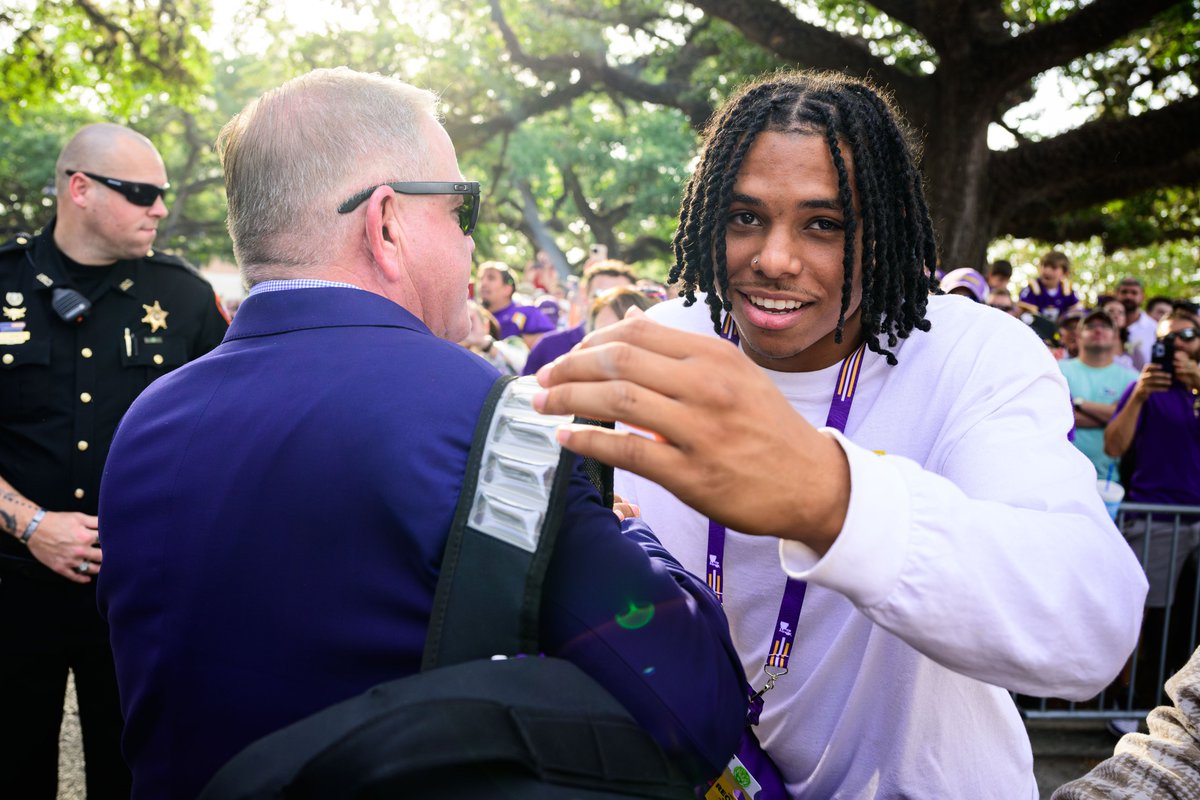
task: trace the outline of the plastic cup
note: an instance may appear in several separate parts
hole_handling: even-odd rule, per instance
[[[1105,480],[1098,480],[1097,487],[1100,495],[1111,518],[1115,520],[1117,516],[1120,505],[1124,497],[1125,493],[1124,487],[1118,483]]]

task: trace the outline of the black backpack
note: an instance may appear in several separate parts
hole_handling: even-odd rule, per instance
[[[264,800],[268,798],[386,798],[423,796],[457,798],[695,798],[694,785],[711,776],[686,776],[608,692],[568,660],[537,656],[538,620],[543,580],[560,524],[574,457],[555,443],[553,430],[565,420],[539,416],[528,402],[538,385],[531,380],[499,379],[489,395],[479,418],[452,529],[447,541],[420,673],[383,684],[254,742],[223,767],[200,794],[200,800]]]

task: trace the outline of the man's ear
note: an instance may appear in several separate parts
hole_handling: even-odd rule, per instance
[[[90,199],[90,192],[91,188],[89,180],[77,171],[75,174],[68,177],[67,193],[70,200],[76,205],[82,207],[86,207]]]
[[[400,277],[403,250],[402,245],[404,229],[400,219],[399,198],[391,189],[385,186],[380,188],[368,201],[365,217],[366,237],[372,258],[388,281],[395,281]]]

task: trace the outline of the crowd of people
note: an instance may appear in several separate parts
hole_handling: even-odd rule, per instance
[[[526,267],[525,275],[520,279],[508,265],[497,261],[485,261],[476,269],[475,296],[469,303],[472,322],[471,331],[461,344],[486,359],[504,375],[530,375],[580,342],[586,333],[618,322],[632,306],[644,309],[667,298],[667,289],[655,281],[639,277],[631,266],[619,260],[593,257],[583,263],[581,276],[566,289],[554,278],[545,278],[542,253]]]
[[[481,187],[463,175],[433,94],[393,78],[340,69],[314,71],[264,93],[231,119],[219,136],[231,239],[249,293],[231,322],[190,264],[151,251],[169,183],[155,146],[126,127],[88,125],[66,145],[56,166],[57,217],[43,232],[0,246],[0,625],[1,657],[0,790],[17,797],[53,798],[65,674],[76,673],[90,797],[194,798],[226,762],[257,739],[419,669],[448,533],[456,522],[480,417],[501,374],[536,376],[533,410],[619,423],[558,428],[559,444],[616,468],[616,514],[577,465],[566,482],[531,653],[569,660],[620,703],[669,760],[709,797],[1037,797],[1030,743],[1010,692],[1084,700],[1106,687],[1134,650],[1146,597],[1160,598],[1129,545],[1160,531],[1115,529],[1096,482],[1132,450],[1129,500],[1198,505],[1190,481],[1200,474],[1200,346],[1195,308],[1176,303],[1155,323],[1135,278],[1119,283],[1120,323],[1103,305],[1084,314],[1059,252],[1013,301],[1003,270],[956,270],[935,281],[936,246],[911,134],[885,94],[863,81],[829,73],[779,72],[742,86],[712,118],[682,200],[670,291],[598,251],[572,290],[540,255],[521,275],[497,260],[473,266]]]
[[[1131,503],[1165,507],[1150,514],[1124,514],[1121,532],[1142,562],[1151,583],[1138,660],[1136,706],[1153,705],[1160,669],[1168,675],[1185,665],[1196,622],[1194,609],[1171,614],[1185,570],[1200,556],[1200,443],[1200,314],[1192,298],[1146,297],[1142,281],[1134,275],[1119,278],[1114,294],[1101,293],[1087,309],[1068,279],[1070,263],[1063,253],[1051,250],[1040,259],[1038,275],[1020,290],[1017,303],[1007,288],[1013,271],[1007,261],[992,264],[987,277],[972,269],[951,271],[942,278],[941,290],[964,295],[1022,319],[1047,344],[1067,382],[1074,413],[1073,443],[1092,463],[1105,492]],[[1113,732],[1137,730],[1137,720],[1116,720]],[[1177,620],[1164,642],[1164,623],[1168,617]]]

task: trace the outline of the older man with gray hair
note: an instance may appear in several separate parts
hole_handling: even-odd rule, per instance
[[[313,71],[263,95],[228,123],[220,137],[234,247],[250,290],[222,347],[141,397],[123,422],[102,491],[105,567],[99,602],[110,623],[127,727],[123,745],[134,775],[134,797],[193,798],[219,767],[248,743],[371,687],[418,671],[445,548],[480,412],[498,373],[456,342],[468,333],[467,291],[481,189],[461,174],[452,143],[435,116],[435,96],[394,79],[339,69]],[[737,741],[745,715],[744,680],[717,601],[700,580],[686,574],[637,521],[623,529],[576,469],[544,586],[539,645],[546,654],[568,658],[612,692],[690,776],[711,777],[721,771]],[[654,611],[638,628],[614,623],[632,602]]]

